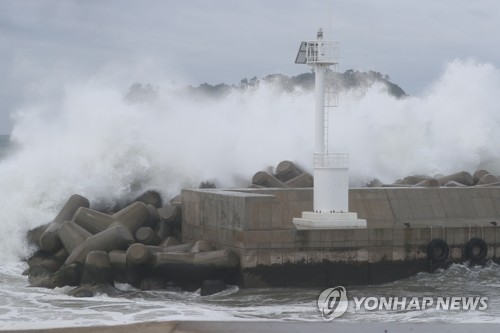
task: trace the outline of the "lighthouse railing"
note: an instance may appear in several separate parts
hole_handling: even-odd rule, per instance
[[[337,64],[339,57],[339,43],[331,41],[313,41],[307,42],[306,55],[306,63],[309,64],[317,63],[332,64]]]
[[[349,153],[314,153],[314,168],[339,168],[343,169],[345,168],[349,168]]]

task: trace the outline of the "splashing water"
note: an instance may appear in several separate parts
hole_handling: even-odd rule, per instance
[[[56,100],[33,103],[15,113],[16,124],[10,138],[17,149],[0,161],[0,227],[7,232],[0,233],[0,262],[15,260],[28,252],[22,240],[27,229],[51,220],[71,193],[78,193],[89,198],[93,204],[110,204],[119,198],[130,197],[148,189],[157,189],[167,198],[178,193],[182,187],[198,185],[200,181],[213,180],[220,186],[247,186],[252,174],[284,159],[294,160],[307,170],[312,171],[313,123],[313,97],[310,91],[283,92],[276,84],[263,83],[251,90],[235,90],[222,99],[193,98],[172,87],[160,90],[158,98],[147,103],[132,104],[125,101],[123,92],[110,86],[93,81],[88,83],[67,86]],[[464,170],[472,172],[481,164],[500,159],[500,153],[495,143],[500,141],[500,95],[496,93],[500,87],[500,71],[492,65],[458,60],[449,64],[440,78],[434,82],[422,96],[397,99],[387,94],[383,87],[375,85],[365,91],[346,90],[340,95],[341,105],[331,117],[331,146],[339,151],[348,150],[351,155],[351,186],[359,186],[376,177],[386,182],[411,174],[449,173]]]
[[[240,289],[232,286],[221,293],[201,298],[200,293],[159,291],[141,292],[127,288],[112,297],[102,294],[92,298],[76,298],[65,295],[69,287],[50,290],[42,288],[26,288],[25,278],[21,277],[22,263],[0,266],[0,297],[3,301],[0,305],[0,329],[31,329],[35,328],[110,325],[152,321],[199,320],[226,321],[323,321],[321,314],[317,307],[317,299],[322,291],[316,290],[285,288],[261,289]],[[374,286],[347,287],[349,306],[346,313],[334,322],[357,323],[361,322],[432,323],[498,323],[500,319],[500,298],[498,293],[499,265],[490,262],[485,267],[454,264],[449,269],[431,273],[420,273],[407,279]],[[354,297],[456,297],[488,297],[488,310],[450,311],[430,307],[423,310],[394,310],[378,309],[374,311],[355,309]]]

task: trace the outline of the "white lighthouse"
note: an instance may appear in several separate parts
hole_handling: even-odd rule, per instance
[[[335,71],[338,64],[338,43],[323,40],[323,33],[320,28],[317,34],[317,40],[308,42],[302,42],[295,62],[301,64],[307,64],[312,66],[315,74],[315,143],[313,160],[314,166],[314,212],[302,212],[302,218],[294,218],[293,222],[298,229],[324,229],[347,228],[366,228],[366,220],[357,218],[357,213],[349,212],[348,205],[348,185],[349,153],[329,152],[329,126],[328,119],[330,109],[337,106],[337,96],[331,83],[326,84],[326,78],[331,65]]]

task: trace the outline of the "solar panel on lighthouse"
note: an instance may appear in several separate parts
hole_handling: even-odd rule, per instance
[[[300,64],[305,64],[307,60],[307,42],[303,41],[300,46],[298,53],[295,60],[295,63]]]

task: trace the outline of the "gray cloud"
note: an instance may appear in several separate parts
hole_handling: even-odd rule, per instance
[[[314,37],[316,29],[322,25],[328,33],[332,29],[334,39],[341,42],[341,69],[372,69],[387,74],[410,93],[417,94],[439,74],[445,64],[452,59],[472,57],[499,66],[500,59],[497,48],[500,43],[499,30],[500,3],[493,0],[467,1],[463,0],[421,1],[382,0],[376,1],[349,0],[313,1],[258,0],[248,1],[210,0],[163,1],[157,0],[134,1],[130,0],[83,1],[75,0],[2,0],[0,4],[0,76],[0,132],[8,132],[12,126],[8,114],[30,100],[55,93],[66,83],[76,80],[87,79],[104,71],[111,71],[118,78],[117,83],[126,87],[136,80],[148,81],[154,84],[166,80],[197,84],[202,83],[238,82],[243,77],[259,76],[279,72],[291,75],[306,71],[307,67],[293,64],[299,41]]]

